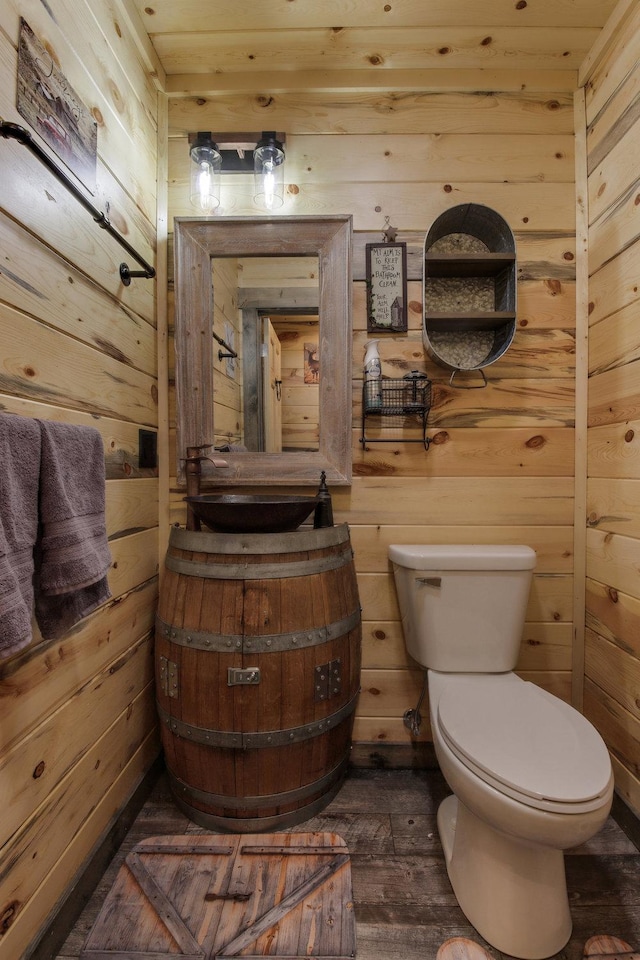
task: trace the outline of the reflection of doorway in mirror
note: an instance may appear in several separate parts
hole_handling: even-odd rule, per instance
[[[319,447],[319,395],[320,367],[318,347],[319,341],[319,322],[317,314],[283,314],[271,314],[271,319],[282,346],[282,439],[283,451],[317,451]]]
[[[265,367],[263,379],[263,409],[264,451],[271,453],[282,452],[282,383],[281,360],[281,346],[280,341],[271,321],[268,317],[263,317],[263,342],[265,349]]]
[[[317,374],[319,334],[319,261],[317,256],[249,257],[239,259],[237,300],[242,314],[242,367],[244,398],[243,416],[245,443],[250,451],[295,453],[319,450],[319,406],[320,382]],[[270,320],[280,345],[281,375],[275,376],[268,366],[268,335],[262,320],[266,318]],[[278,409],[270,386],[280,379],[280,404]],[[277,430],[272,417],[279,413],[281,418],[280,446],[275,439]],[[305,344],[312,344],[309,354],[305,355]]]

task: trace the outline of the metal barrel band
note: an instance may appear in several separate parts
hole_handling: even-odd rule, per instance
[[[325,789],[344,774],[348,760],[344,758],[336,767],[320,778],[312,782],[285,792],[261,796],[235,796],[215,794],[190,786],[170,772],[168,774],[169,781],[172,791],[188,802],[195,802],[214,807],[233,808],[243,808],[247,810],[253,810],[266,807],[274,807],[298,802],[305,799],[313,794]]]
[[[188,551],[235,555],[243,554],[252,555],[279,554],[295,552],[317,551],[349,542],[349,532],[347,524],[340,524],[333,527],[315,529],[308,531],[301,530],[279,534],[225,534],[206,531],[190,531],[180,527],[172,527],[170,534],[170,546]]]
[[[250,749],[285,746],[303,741],[322,735],[337,726],[355,711],[359,690],[355,696],[335,712],[322,720],[301,726],[269,731],[243,733],[239,732],[211,730],[187,723],[172,717],[157,703],[158,712],[161,720],[173,734],[183,739],[211,747],[222,747]]]
[[[165,562],[166,568],[173,572],[206,579],[237,580],[283,579],[327,572],[341,567],[353,561],[352,547],[348,546],[339,553],[324,557],[273,564],[256,564],[244,563],[230,564],[206,563],[179,558],[168,553]]]
[[[185,815],[202,826],[210,830],[241,833],[251,833],[289,827],[307,821],[325,808],[341,788],[344,778],[337,780],[325,793],[305,806],[301,806],[290,812],[267,817],[234,818],[227,816],[212,815],[194,807],[181,798],[179,794],[173,793],[175,802]]]
[[[176,645],[218,653],[230,653],[237,651],[254,653],[283,652],[313,646],[336,639],[347,634],[358,626],[361,616],[359,606],[355,611],[340,620],[317,628],[303,629],[270,635],[254,636],[219,634],[180,628],[167,623],[158,615],[156,619],[156,636],[168,640]]]
[[[235,651],[242,651],[243,636],[236,634],[218,634],[202,631],[192,630],[171,625],[165,621],[158,615],[156,615],[156,637],[168,640],[176,645],[209,651],[213,653],[231,653]]]

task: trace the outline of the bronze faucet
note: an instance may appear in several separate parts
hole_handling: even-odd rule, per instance
[[[183,462],[185,463],[186,485],[187,497],[200,496],[200,484],[202,472],[201,464],[203,460],[209,460],[217,467],[221,468],[229,466],[228,462],[222,458],[205,455],[200,451],[212,446],[211,444],[202,444],[204,445],[187,447],[187,455]],[[187,530],[199,531],[201,527],[200,522],[189,503],[187,503],[187,521],[186,526]]]

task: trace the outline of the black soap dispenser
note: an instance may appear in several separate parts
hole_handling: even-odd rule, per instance
[[[321,473],[320,484],[317,493],[319,500],[315,508],[314,517],[314,528],[319,528],[334,527],[331,496],[326,483],[326,474],[323,470]]]

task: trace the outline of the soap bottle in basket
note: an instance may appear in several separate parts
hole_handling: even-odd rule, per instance
[[[365,345],[364,370],[364,401],[366,409],[378,408],[382,405],[381,382],[381,364],[378,349],[379,339],[367,341]]]

